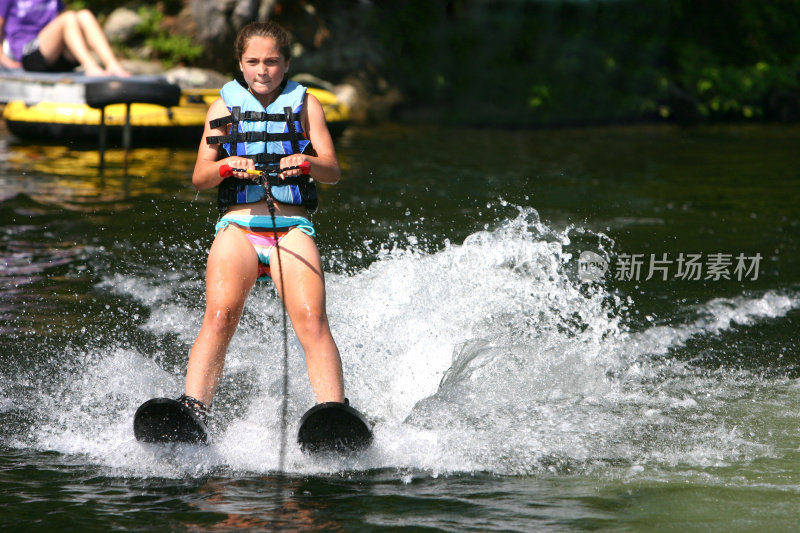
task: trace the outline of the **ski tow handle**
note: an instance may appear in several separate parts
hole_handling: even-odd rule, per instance
[[[235,172],[243,172],[254,175],[276,175],[284,171],[299,169],[303,175],[308,175],[310,172],[311,163],[309,161],[305,161],[297,166],[283,168],[276,172],[274,172],[263,170],[232,168],[230,165],[224,164],[219,167],[219,173],[220,177],[230,177]]]

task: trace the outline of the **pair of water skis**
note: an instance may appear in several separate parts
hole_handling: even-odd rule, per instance
[[[307,453],[336,453],[347,454],[361,451],[368,448],[374,438],[370,425],[361,413],[346,403],[329,402],[316,405],[307,411],[300,420],[297,441],[300,448]],[[134,433],[137,440],[150,443],[176,443],[209,444],[209,434],[205,423],[197,413],[183,403],[173,399],[163,398],[154,398],[141,405],[137,410],[134,417]]]

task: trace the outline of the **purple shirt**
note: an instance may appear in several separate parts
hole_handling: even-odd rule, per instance
[[[23,47],[37,36],[40,31],[64,9],[63,0],[0,0],[0,16],[4,21],[4,34],[9,44],[12,57],[17,60],[21,60]]]

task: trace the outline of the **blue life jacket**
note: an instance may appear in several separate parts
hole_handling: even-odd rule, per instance
[[[278,172],[280,160],[285,156],[297,153],[315,154],[313,147],[303,131],[300,118],[307,88],[293,81],[285,81],[280,96],[266,108],[242,84],[234,80],[224,85],[219,93],[232,114],[210,121],[211,128],[229,126],[229,134],[222,136],[210,136],[206,139],[209,144],[221,144],[224,151],[229,155],[236,155],[253,159],[257,169]],[[317,195],[313,178],[304,175],[302,179],[296,180],[286,179],[287,185],[256,184],[251,180],[229,177],[222,181],[218,189],[218,208],[224,213],[230,205],[257,202],[265,198],[266,186],[276,202],[293,205],[302,205],[312,213],[317,208]]]

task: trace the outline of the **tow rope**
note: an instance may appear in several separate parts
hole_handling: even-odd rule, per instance
[[[289,362],[288,349],[288,332],[287,313],[285,301],[286,288],[284,284],[278,233],[277,227],[274,200],[270,187],[276,184],[285,184],[291,177],[285,179],[278,177],[280,173],[289,170],[300,170],[303,175],[299,178],[308,180],[312,179],[309,175],[311,163],[306,161],[299,165],[292,167],[286,167],[279,170],[260,170],[232,168],[228,165],[221,165],[218,172],[222,178],[229,177],[235,172],[244,172],[248,174],[260,176],[256,183],[263,185],[265,192],[265,197],[271,217],[278,265],[280,286],[283,290],[284,297],[280,298],[282,311],[283,368],[282,399],[280,422],[280,437],[278,472],[280,476],[284,473],[287,444],[286,436],[288,425],[288,397],[289,383],[288,366]]]

